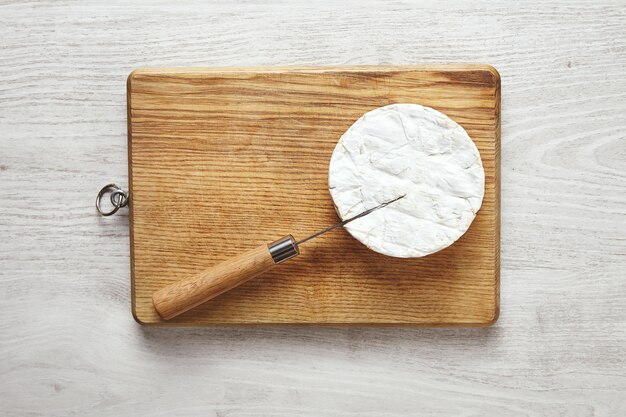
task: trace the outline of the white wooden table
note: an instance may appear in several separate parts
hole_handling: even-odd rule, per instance
[[[0,3],[0,416],[406,416],[624,416],[626,405],[626,3],[585,2],[493,2],[479,6],[473,1],[414,5],[409,2],[325,1],[320,3],[248,1],[227,5],[225,1],[192,4],[40,1]],[[106,219],[95,215],[94,194],[110,179],[127,186],[125,77],[134,67],[145,66],[210,66],[441,63],[492,63],[502,74],[502,254],[501,317],[493,327],[484,329],[338,328],[297,327],[182,329],[141,328],[130,315],[128,222],[127,213]]]

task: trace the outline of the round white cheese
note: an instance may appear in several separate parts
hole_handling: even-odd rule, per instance
[[[344,226],[352,236],[374,251],[390,256],[406,258],[425,256],[448,247],[466,232],[482,204],[485,176],[479,152],[471,138],[461,126],[439,111],[416,104],[395,104],[375,109],[365,114],[352,125],[340,139],[332,155],[329,168],[329,189],[338,215],[344,220],[385,202],[404,195],[402,199]]]

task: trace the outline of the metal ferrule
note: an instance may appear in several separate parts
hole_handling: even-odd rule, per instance
[[[278,264],[298,255],[299,251],[298,246],[293,236],[288,235],[267,245],[271,255],[276,264]]]

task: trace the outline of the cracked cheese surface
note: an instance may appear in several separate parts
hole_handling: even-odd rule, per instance
[[[466,232],[481,206],[484,194],[485,175],[479,152],[471,138],[463,128],[444,114],[431,108],[413,104],[393,104],[370,111],[357,120],[340,139],[332,155],[329,168],[329,188],[338,216],[345,219],[402,195],[407,196],[345,226],[352,236],[376,252],[395,257],[408,258],[426,256],[450,246]]]

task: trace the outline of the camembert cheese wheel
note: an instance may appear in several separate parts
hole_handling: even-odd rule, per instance
[[[344,226],[352,236],[371,249],[382,254],[403,258],[422,257],[439,251],[451,245],[467,231],[481,206],[484,194],[485,175],[478,149],[467,133],[461,126],[439,111],[416,104],[393,104],[370,111],[357,120],[340,139],[332,155],[329,168],[329,189],[339,218],[346,219],[385,202],[404,195],[402,199]]]

